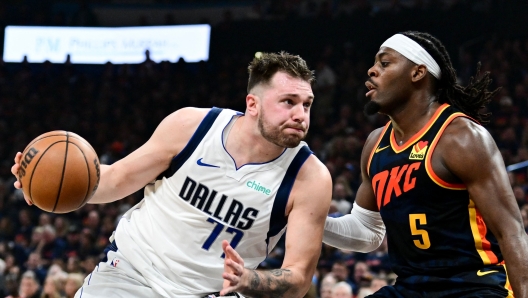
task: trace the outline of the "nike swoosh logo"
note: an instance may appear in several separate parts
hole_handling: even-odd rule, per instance
[[[376,147],[375,153],[377,153],[389,147],[391,145],[387,145],[387,146],[380,148],[379,145],[377,149]]]
[[[216,166],[211,164],[203,163],[202,160],[204,158],[199,158],[201,159],[197,160],[197,164],[200,166],[210,167],[219,168],[219,166]]]
[[[481,272],[483,271],[479,270],[477,272],[478,277],[479,276],[483,276],[489,274],[494,273],[498,272],[497,273],[500,271],[494,270]]]

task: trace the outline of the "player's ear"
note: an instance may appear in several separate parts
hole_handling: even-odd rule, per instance
[[[417,82],[424,78],[426,76],[427,72],[427,67],[424,65],[415,65],[412,69],[412,80],[413,82]]]
[[[246,96],[246,114],[253,116],[257,116],[258,112],[259,97],[256,94],[250,93]]]

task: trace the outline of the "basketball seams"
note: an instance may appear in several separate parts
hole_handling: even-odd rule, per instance
[[[57,206],[59,201],[63,183],[64,179],[64,175],[67,161],[68,153],[69,141],[68,143],[69,137],[69,135],[66,131],[66,138],[65,143],[66,141],[66,147],[65,151],[63,167],[62,171],[61,178],[58,190],[57,199],[56,197],[54,208],[53,206],[52,212],[55,212]]]
[[[37,160],[33,168],[34,169],[31,173],[31,175],[29,179],[28,191],[29,193],[30,199],[34,204],[32,196],[31,191],[32,180],[36,169],[40,161],[49,149],[55,145],[62,142],[68,142],[65,140],[61,140],[50,144],[42,153],[38,159]]]
[[[48,135],[35,139],[29,144],[26,147],[23,152],[24,152],[34,144],[37,142],[46,138],[58,136],[66,136],[66,134],[54,134],[52,135]],[[66,131],[57,131],[57,133],[60,132],[67,133]]]
[[[82,207],[86,202],[88,198],[89,190],[90,192],[91,180],[91,173],[89,163],[84,152],[79,145],[76,144],[70,141],[69,143],[77,147],[81,153],[84,159],[86,164],[88,177],[88,181],[87,190],[84,198],[78,208]],[[77,139],[79,138],[71,137]]]
[[[95,191],[97,185],[91,186],[92,182],[97,184],[98,180],[94,180],[97,169],[93,169],[92,159],[98,160],[97,155],[91,144],[81,137],[71,131],[57,130],[42,134],[29,143],[23,151],[23,156],[28,155],[26,159],[32,164],[27,169],[27,174],[20,178],[23,182],[23,189],[28,195],[28,200],[42,210],[53,213],[64,213],[79,209],[87,203],[93,194],[92,187]],[[61,148],[63,142],[67,148]],[[54,147],[57,143],[60,147]],[[52,173],[51,177],[46,173]]]
[[[95,152],[95,150],[89,142],[82,138],[78,137],[74,135],[70,135],[70,137],[76,139],[80,141],[86,145],[93,151]]]

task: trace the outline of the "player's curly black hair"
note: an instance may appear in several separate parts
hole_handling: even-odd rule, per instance
[[[481,77],[480,70],[480,62],[478,65],[476,74],[465,87],[457,83],[456,71],[453,67],[447,51],[442,43],[435,37],[427,33],[411,31],[400,33],[415,41],[423,47],[435,60],[439,64],[442,74],[437,86],[437,91],[436,96],[439,103],[448,103],[457,108],[464,113],[480,122],[481,124],[485,124],[489,123],[490,113],[482,113],[481,109],[487,105],[492,98],[501,88],[489,92],[488,88],[491,82],[490,73],[486,71]]]
[[[284,71],[293,77],[303,79],[311,84],[315,81],[314,71],[309,69],[304,59],[297,55],[293,55],[283,51],[276,53],[259,53],[248,66],[249,77],[248,82],[247,91],[249,94],[252,88],[261,83],[268,83],[273,75],[278,71]]]

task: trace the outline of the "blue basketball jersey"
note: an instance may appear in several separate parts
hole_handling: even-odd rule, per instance
[[[397,145],[391,121],[385,126],[370,156],[367,168],[380,212],[386,226],[389,254],[393,271],[397,274],[399,283],[406,283],[414,288],[420,288],[420,284],[431,286],[436,281],[442,281],[443,288],[446,281],[465,281],[454,275],[471,270],[476,277],[476,272],[491,266],[502,266],[503,258],[496,238],[487,227],[463,183],[448,183],[437,176],[433,170],[431,162],[432,155],[445,129],[455,118],[467,116],[447,104],[442,104],[424,127],[403,145]],[[484,283],[490,282],[499,285],[507,297],[509,285],[504,269],[498,274],[479,279]]]

